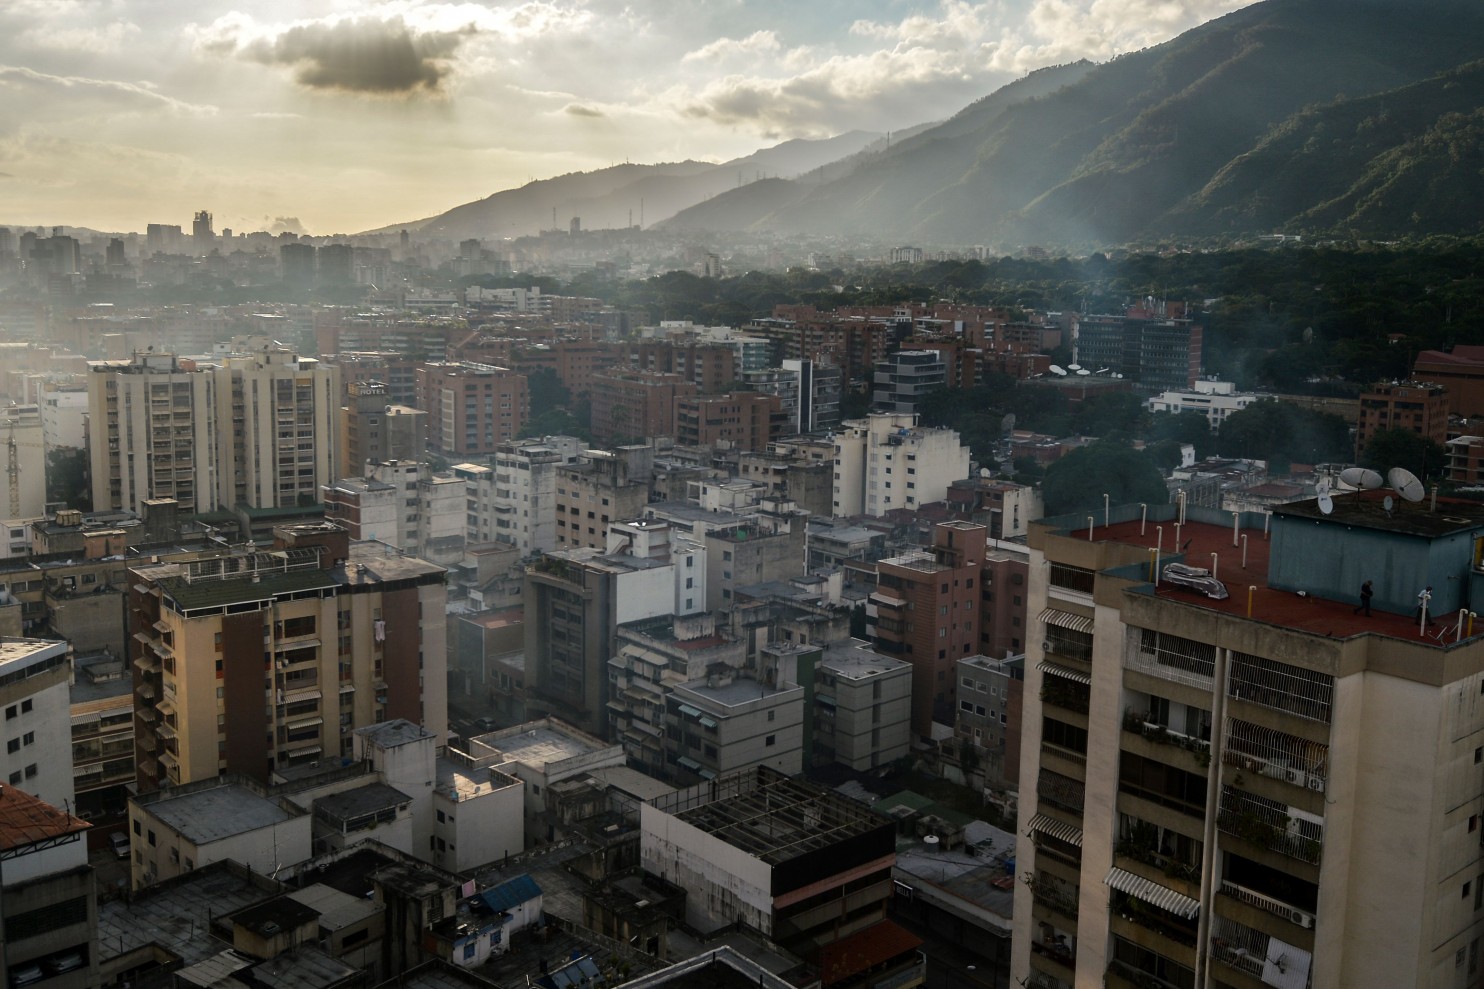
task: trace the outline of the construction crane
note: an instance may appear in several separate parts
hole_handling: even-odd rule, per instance
[[[15,421],[12,417],[9,422],[9,427],[7,445],[7,464],[6,471],[8,479],[10,507],[10,518],[18,518],[21,514],[21,503],[20,499],[18,451],[15,435]]]

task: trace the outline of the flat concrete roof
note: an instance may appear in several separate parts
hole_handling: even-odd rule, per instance
[[[210,920],[260,901],[273,894],[227,868],[225,863],[218,863],[144,890],[127,900],[120,899],[99,904],[97,942],[100,958],[104,961],[154,943],[180,956],[186,965],[196,964],[219,953],[223,943],[208,934]],[[260,876],[258,882],[269,882]]]
[[[868,647],[851,646],[851,647],[827,651],[824,658],[817,664],[816,669],[825,669],[840,676],[854,680],[864,679],[909,668],[912,664],[870,651]]]
[[[419,725],[404,719],[397,719],[356,729],[356,734],[383,748],[390,748],[433,737],[431,732]]]
[[[796,684],[781,688],[771,687],[756,680],[738,677],[726,684],[711,685],[705,680],[697,680],[676,686],[675,691],[685,691],[696,696],[723,706],[732,707],[800,689]]]
[[[436,787],[439,792],[457,801],[473,799],[519,783],[516,779],[492,769],[473,769],[448,758],[437,758],[436,763]]]
[[[290,815],[275,802],[261,796],[238,784],[229,784],[164,798],[148,804],[144,810],[197,845],[213,842],[288,820]]]
[[[586,739],[551,727],[543,726],[530,729],[504,737],[482,736],[480,740],[512,760],[536,767],[573,758],[600,750]]]

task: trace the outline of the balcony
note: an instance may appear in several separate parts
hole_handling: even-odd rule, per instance
[[[1028,873],[1021,878],[1031,891],[1034,902],[1049,909],[1074,922],[1078,916],[1078,906],[1076,889],[1047,878],[1037,879]]]
[[[1172,730],[1166,725],[1145,721],[1141,714],[1133,710],[1128,710],[1125,714],[1123,724],[1124,731],[1141,737],[1156,744],[1176,747],[1192,753],[1196,763],[1203,768],[1210,765],[1210,742]]]
[[[1313,929],[1316,917],[1311,913],[1292,906],[1285,902],[1227,880],[1221,883],[1219,892],[1223,895],[1293,923],[1304,929]]]
[[[1246,793],[1231,786],[1224,786],[1217,821],[1218,827],[1222,832],[1242,840],[1253,846],[1313,865],[1319,865],[1322,850],[1321,835],[1322,826],[1288,816],[1286,808],[1273,801]]]

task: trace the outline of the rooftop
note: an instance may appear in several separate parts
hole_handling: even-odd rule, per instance
[[[362,973],[357,969],[312,947],[300,947],[257,965],[252,972],[254,983],[272,989],[324,989],[361,977]]]
[[[105,960],[154,943],[180,956],[186,965],[196,964],[220,952],[221,943],[208,935],[211,920],[250,905],[271,894],[278,885],[264,877],[255,877],[226,863],[215,863],[146,889],[127,900],[117,900],[98,904],[98,944],[101,958]]]
[[[288,892],[287,897],[318,912],[318,921],[321,927],[331,931],[355,925],[372,915],[381,912],[385,907],[361,897],[356,897],[325,884],[321,883]]]
[[[844,643],[834,644],[826,651],[824,659],[816,665],[816,670],[823,669],[850,680],[862,680],[908,668],[912,665],[907,662],[873,652],[869,645],[854,639]]]
[[[314,802],[316,813],[323,812],[342,821],[347,821],[366,816],[387,808],[404,806],[411,803],[413,798],[398,789],[378,781],[318,798]]]
[[[90,827],[88,823],[65,812],[14,786],[7,784],[0,786],[0,851],[8,852],[86,830]]]
[[[456,801],[473,799],[519,783],[519,780],[493,769],[476,769],[447,758],[437,758],[436,763],[436,784],[438,792]]]
[[[53,656],[65,654],[69,644],[63,641],[13,637],[0,637],[0,677],[19,670],[35,662],[40,662]]]
[[[706,679],[700,679],[677,685],[674,689],[678,699],[685,692],[701,700],[725,707],[735,707],[800,690],[798,685],[786,683],[780,686],[770,686],[752,678],[734,677],[729,680],[719,680],[714,683]]]
[[[405,719],[395,719],[355,730],[355,734],[362,737],[367,742],[383,748],[391,748],[433,737],[432,733],[423,727]]]
[[[478,737],[477,741],[503,754],[507,759],[537,768],[600,751],[610,747],[598,739],[555,719],[545,719],[540,722],[533,722]]]
[[[288,820],[291,816],[278,803],[254,792],[241,784],[230,783],[174,795],[165,790],[165,796],[146,805],[148,812],[167,826],[198,845],[220,840]]]
[[[882,828],[893,829],[891,820],[852,799],[806,781],[792,779],[764,766],[730,773],[713,780],[651,800],[652,806],[773,866]]]

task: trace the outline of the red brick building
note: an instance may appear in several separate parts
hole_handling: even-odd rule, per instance
[[[1449,398],[1445,389],[1436,384],[1411,381],[1401,384],[1379,384],[1361,395],[1356,438],[1356,453],[1359,458],[1374,434],[1389,429],[1402,429],[1414,432],[1440,445],[1446,442],[1449,411]]]
[[[697,395],[696,385],[677,374],[645,371],[626,366],[613,368],[594,374],[591,396],[591,426],[594,439],[600,442],[636,440],[658,436],[674,437],[676,433],[676,411],[679,401]]]
[[[715,447],[720,446],[747,451],[763,451],[769,442],[783,433],[787,420],[779,396],[761,393],[740,392],[718,395],[696,396],[680,400],[677,407],[676,440],[681,445]]]
[[[418,407],[427,412],[428,446],[448,456],[466,457],[494,453],[499,444],[514,440],[528,418],[529,404],[528,385],[525,376],[503,367],[469,363],[436,362],[421,365],[416,372]]]

